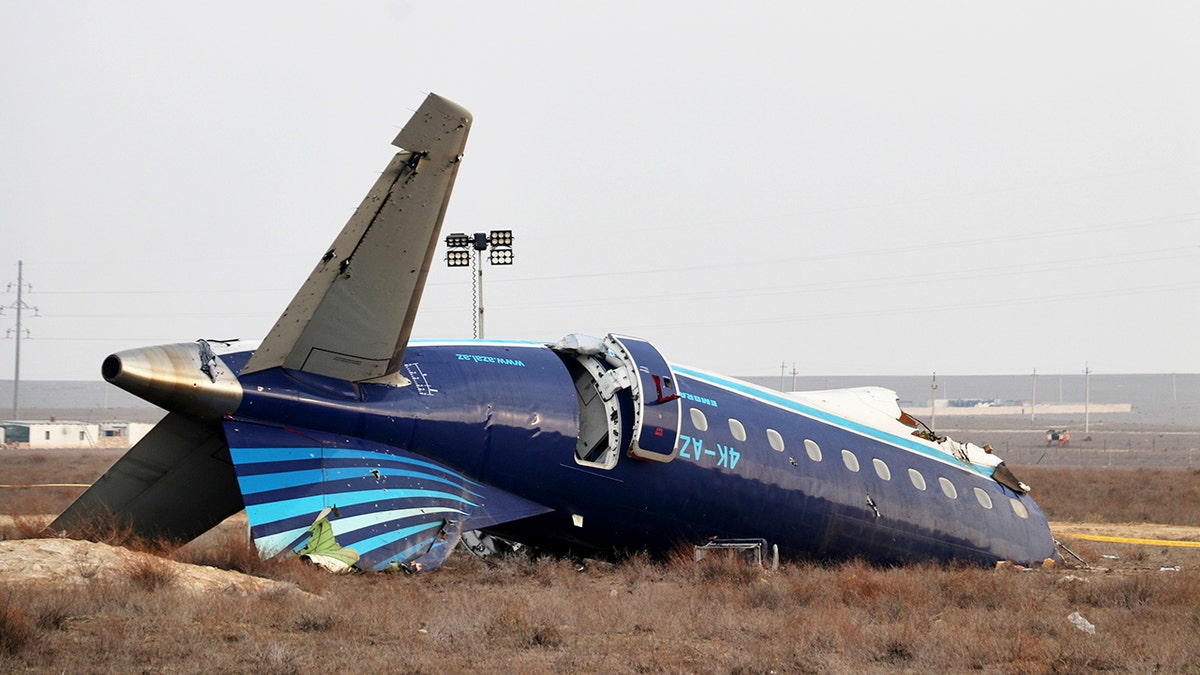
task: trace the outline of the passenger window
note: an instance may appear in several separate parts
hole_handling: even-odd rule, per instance
[[[874,458],[872,461],[875,471],[879,478],[885,481],[889,481],[891,477],[890,470],[884,461],[878,458]]]
[[[784,441],[781,434],[776,430],[768,428],[766,432],[769,443],[772,449],[778,452],[783,452],[785,448]]]
[[[1029,513],[1025,505],[1019,500],[1014,498],[1010,498],[1010,503],[1015,514],[1022,519],[1029,519]]]
[[[706,417],[703,412],[695,408],[691,408],[689,411],[692,424],[697,431],[707,431],[708,427],[708,423]]]
[[[938,480],[944,494],[951,499],[957,499],[957,490],[951,481],[944,477],[939,477]]]
[[[812,461],[819,462],[822,460],[822,453],[818,444],[814,441],[810,439],[805,439],[804,443],[806,451]]]
[[[739,420],[731,418],[728,421],[730,432],[736,441],[745,441],[747,437],[745,428]]]
[[[989,494],[981,488],[975,486],[974,491],[976,498],[980,505],[987,509],[993,509],[993,504]]]
[[[848,469],[853,472],[858,472],[860,468],[857,458],[849,449],[842,449],[841,451],[843,462]]]
[[[919,490],[923,491],[927,489],[926,481],[921,473],[915,469],[910,468],[908,471],[909,476],[913,486]]]

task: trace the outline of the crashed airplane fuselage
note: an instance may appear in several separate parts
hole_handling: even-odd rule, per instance
[[[483,340],[417,341],[409,337],[471,121],[465,109],[432,94],[396,138],[397,155],[260,345],[185,343],[115,353],[102,364],[105,379],[169,410],[165,419],[55,521],[55,530],[83,530],[90,521],[113,513],[140,534],[189,540],[245,507],[255,544],[263,555],[291,551],[353,563],[364,569],[436,569],[462,537],[477,542],[481,533],[557,552],[588,557],[643,551],[659,553],[716,539],[763,539],[786,556],[855,557],[887,563],[924,560],[1031,563],[1057,557],[1045,516],[998,459],[979,447],[936,437],[899,410],[894,393],[879,388],[783,393],[670,362],[647,340],[613,333],[602,339],[571,335],[554,343]]]

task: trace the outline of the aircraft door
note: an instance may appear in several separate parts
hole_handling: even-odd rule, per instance
[[[622,450],[631,458],[669,463],[676,456],[681,414],[681,404],[673,371],[658,351],[648,342],[639,338],[611,334],[602,340],[572,333],[552,346],[572,373],[580,407],[580,429],[575,460],[581,464],[607,469],[614,467]]]
[[[624,364],[630,374],[629,380],[633,403],[633,432],[627,451],[630,457],[667,463],[676,457],[681,413],[681,405],[674,374],[669,365],[655,347],[646,341],[635,337],[611,334],[603,341],[609,349],[609,354]]]

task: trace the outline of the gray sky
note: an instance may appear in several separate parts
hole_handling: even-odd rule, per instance
[[[1200,372],[1200,4],[1192,2],[679,2],[354,2],[11,2],[0,3],[0,290],[14,281],[20,259],[41,317],[25,321],[33,338],[22,342],[22,379],[95,379],[106,353],[144,345],[208,338],[262,338],[391,156],[390,140],[429,90],[471,109],[476,121],[443,231],[515,230],[516,264],[486,269],[487,337],[554,340],[569,332],[635,334],[654,341],[669,360],[737,375],[778,375],[782,362],[806,375],[1044,373]],[[420,337],[470,337],[470,271],[445,268],[439,250],[414,334]],[[13,341],[0,341],[0,379],[13,376]],[[10,308],[0,328],[15,327]]]

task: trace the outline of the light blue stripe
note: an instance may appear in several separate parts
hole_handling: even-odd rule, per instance
[[[431,545],[426,541],[422,541],[377,564],[376,569],[382,569],[395,561],[405,563],[417,557],[418,554],[423,554]]]
[[[377,501],[404,499],[442,499],[454,501],[473,508],[478,505],[457,495],[429,490],[402,490],[375,490],[305,496],[298,498],[247,506],[247,512],[251,526],[261,526],[307,513],[315,514],[326,506],[337,505],[340,509]]]
[[[335,537],[341,537],[354,531],[390,522],[399,523],[409,518],[434,514],[450,513],[461,515],[466,515],[464,511],[447,507],[438,507],[432,508],[426,507],[395,510],[361,515],[331,520]]]
[[[418,508],[395,510],[336,519],[330,521],[336,539],[350,532],[390,521],[398,523],[412,517],[431,514],[448,513],[466,515],[463,511],[447,507],[437,508]],[[309,530],[311,526],[306,526],[265,536],[254,539],[256,547],[265,556],[277,554]],[[353,546],[361,554],[360,543]],[[431,523],[422,523],[422,527]],[[313,513],[314,521],[317,514]]]
[[[756,387],[750,384],[727,379],[712,374],[672,365],[673,370],[711,385],[731,391],[802,414],[835,426],[839,426],[859,434],[927,457],[953,467],[980,475],[986,478],[991,477],[974,465],[966,465],[956,461],[946,453],[924,446],[909,438],[898,436],[858,422],[803,404],[787,396]]]
[[[254,539],[255,545],[261,556],[266,557],[275,555],[282,551],[311,527],[306,526],[290,530],[260,537]]]
[[[362,454],[365,453],[380,461],[397,461],[426,468],[449,475],[455,478],[478,486],[480,483],[471,480],[459,473],[442,465],[408,456],[392,454],[385,452],[346,448],[328,448],[323,451],[326,458],[343,459],[349,459],[361,461],[366,461]]]
[[[320,456],[321,449],[317,447],[239,447],[231,442],[230,446],[231,458],[235,464],[254,464],[266,461],[291,461],[312,459]],[[270,460],[257,459],[262,453],[269,454]]]
[[[323,457],[327,459],[352,460],[364,466],[373,461],[393,463],[397,462],[426,468],[453,477],[452,480],[482,488],[482,483],[470,479],[453,470],[441,465],[407,456],[378,451],[342,448],[242,447],[230,446],[231,453],[234,463],[245,467],[265,465],[277,462],[317,459]],[[466,487],[435,475],[429,475],[430,478],[460,487]],[[395,468],[372,467],[379,468],[381,472],[399,470]],[[332,470],[349,469],[349,467],[340,467]],[[471,491],[474,496],[481,496],[478,492]],[[257,473],[252,475],[270,475]]]
[[[430,523],[424,523],[399,530],[385,533],[356,543],[352,546],[362,556],[425,530],[435,530],[430,533],[430,541],[435,532],[440,530],[443,525],[443,521],[435,521]],[[413,547],[418,550],[428,545],[423,542]]]
[[[275,489],[315,484],[322,482],[324,474],[321,469],[310,469],[306,470],[241,476],[237,479],[243,495],[246,496]]]
[[[333,481],[360,479],[367,477],[374,478],[370,468],[365,467],[339,467],[327,469],[310,469],[264,474],[256,474],[237,478],[243,495],[251,495],[274,490]],[[376,469],[383,477],[408,477],[426,480],[465,490],[462,486],[449,479],[434,475],[399,469],[391,469],[385,467]],[[473,497],[482,497],[477,493],[467,490]],[[380,483],[380,489],[385,488],[386,484]]]

